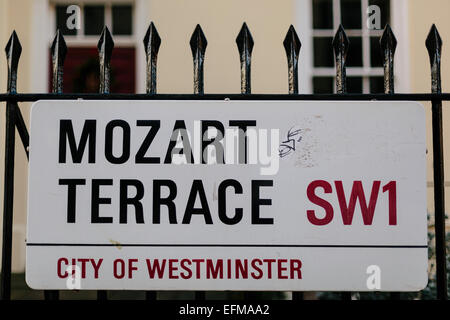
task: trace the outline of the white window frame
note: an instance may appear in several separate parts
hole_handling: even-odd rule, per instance
[[[333,77],[333,92],[336,93],[335,82],[336,71],[334,67],[314,67],[313,60],[314,53],[313,42],[313,37],[329,37],[333,38],[338,28],[341,21],[340,0],[333,0],[333,29],[313,29],[312,16],[313,18],[313,9],[312,2],[315,0],[297,1],[295,11],[297,14],[296,18],[299,35],[302,45],[299,63],[299,74],[300,84],[304,83],[299,92],[306,93],[313,93],[313,78],[317,76],[324,76]],[[407,5],[407,0],[390,0],[390,15],[391,25],[398,42],[396,56],[401,56],[403,59],[394,59],[394,74],[395,88],[396,92],[408,92],[410,88],[409,73],[409,49]],[[363,63],[362,67],[347,67],[347,76],[355,76],[362,77],[362,85],[363,93],[370,93],[370,77],[377,76],[383,76],[383,67],[370,67],[370,37],[378,37],[382,35],[383,30],[370,30],[364,26],[366,21],[362,20],[362,29],[347,29],[345,30],[348,37],[358,36],[362,38],[362,59]],[[361,17],[366,16],[369,0],[361,0]]]
[[[113,36],[115,47],[128,46],[126,47],[134,46],[136,55],[135,60],[136,65],[135,69],[135,87],[137,93],[145,93],[145,71],[146,67],[145,52],[142,45],[142,41],[148,26],[150,9],[148,0],[73,0],[33,0],[32,4],[33,8],[31,36],[31,46],[30,50],[34,53],[31,57],[31,66],[30,89],[34,92],[48,92],[48,85],[49,77],[48,72],[49,68],[48,51],[52,43],[56,30],[56,21],[55,4],[97,3],[126,4],[133,3],[133,15],[132,36]],[[73,36],[65,36],[66,44],[71,47],[82,46],[96,46],[100,36],[91,36],[78,39]]]
[[[80,29],[78,30],[76,35],[65,35],[64,37],[68,46],[89,46],[96,45],[98,42],[100,34],[96,35],[84,35],[84,7],[87,5],[104,5],[105,8],[104,17],[105,24],[109,29],[112,34],[112,5],[132,5],[132,35],[113,35],[115,46],[119,47],[122,46],[136,46],[136,24],[134,23],[136,15],[135,13],[136,9],[136,1],[132,0],[77,0],[79,1],[71,0],[50,0],[50,24],[52,27],[52,34],[56,34],[56,5],[66,5],[75,4],[79,6],[81,10],[81,20]]]

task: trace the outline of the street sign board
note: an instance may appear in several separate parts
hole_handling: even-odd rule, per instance
[[[427,284],[426,140],[425,117],[422,105],[415,102],[333,101],[108,101],[92,100],[60,101],[37,101],[32,107],[29,176],[26,279],[29,286],[36,289],[222,290],[351,291],[418,291]]]

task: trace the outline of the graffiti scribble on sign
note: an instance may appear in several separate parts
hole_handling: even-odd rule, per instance
[[[294,129],[294,127],[291,127],[288,132],[286,140],[282,141],[279,147],[279,155],[281,158],[286,156],[290,154],[296,150],[296,143],[299,143],[302,139],[301,133],[302,129]]]

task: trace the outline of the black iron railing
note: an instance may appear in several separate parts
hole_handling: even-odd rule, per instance
[[[8,70],[7,93],[0,95],[0,101],[6,101],[6,118],[4,188],[2,268],[0,286],[0,292],[2,300],[9,300],[11,295],[11,271],[15,142],[15,130],[17,129],[28,158],[29,135],[18,104],[20,102],[29,102],[45,99],[100,99],[123,100],[249,100],[385,100],[430,101],[432,106],[433,167],[434,187],[436,249],[437,298],[443,300],[447,300],[447,284],[445,230],[444,177],[442,114],[442,101],[450,101],[450,93],[442,93],[440,69],[442,41],[434,24],[425,42],[429,55],[431,67],[431,93],[401,94],[394,94],[394,55],[397,42],[391,28],[387,24],[380,39],[380,43],[384,65],[384,94],[348,94],[346,83],[346,59],[350,43],[342,26],[339,27],[333,41],[333,45],[336,61],[336,94],[299,94],[298,85],[298,66],[301,43],[293,26],[290,27],[283,42],[287,57],[289,94],[251,94],[251,56],[254,43],[248,26],[244,23],[236,39],[240,57],[241,79],[241,94],[204,94],[204,74],[203,70],[207,41],[200,26],[196,26],[190,41],[194,65],[193,94],[157,94],[157,58],[161,40],[154,24],[151,23],[144,38],[144,44],[147,62],[146,69],[146,94],[118,94],[110,93],[110,61],[114,46],[112,37],[107,27],[103,29],[98,45],[100,65],[100,86],[98,94],[89,94],[63,93],[63,68],[67,47],[62,34],[58,30],[51,47],[53,81],[52,79],[52,93],[44,94],[31,94],[17,93],[17,70],[22,49],[17,35],[14,30],[5,49],[7,58]],[[45,291],[45,299],[58,299],[59,291]],[[147,300],[156,299],[156,292],[149,290],[146,294]],[[97,295],[98,299],[107,299],[107,291],[98,291]],[[195,294],[196,299],[205,299],[205,292],[199,291]],[[303,298],[302,292],[295,292],[292,299],[298,300]],[[351,292],[346,292],[341,294],[343,299],[351,299]],[[391,299],[399,299],[399,293],[391,293]]]

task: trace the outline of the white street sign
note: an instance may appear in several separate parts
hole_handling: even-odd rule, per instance
[[[425,117],[422,105],[414,102],[283,101],[59,101],[37,101],[32,108],[31,118],[26,281],[34,289],[224,290],[367,291],[418,291],[427,285],[426,143]]]

